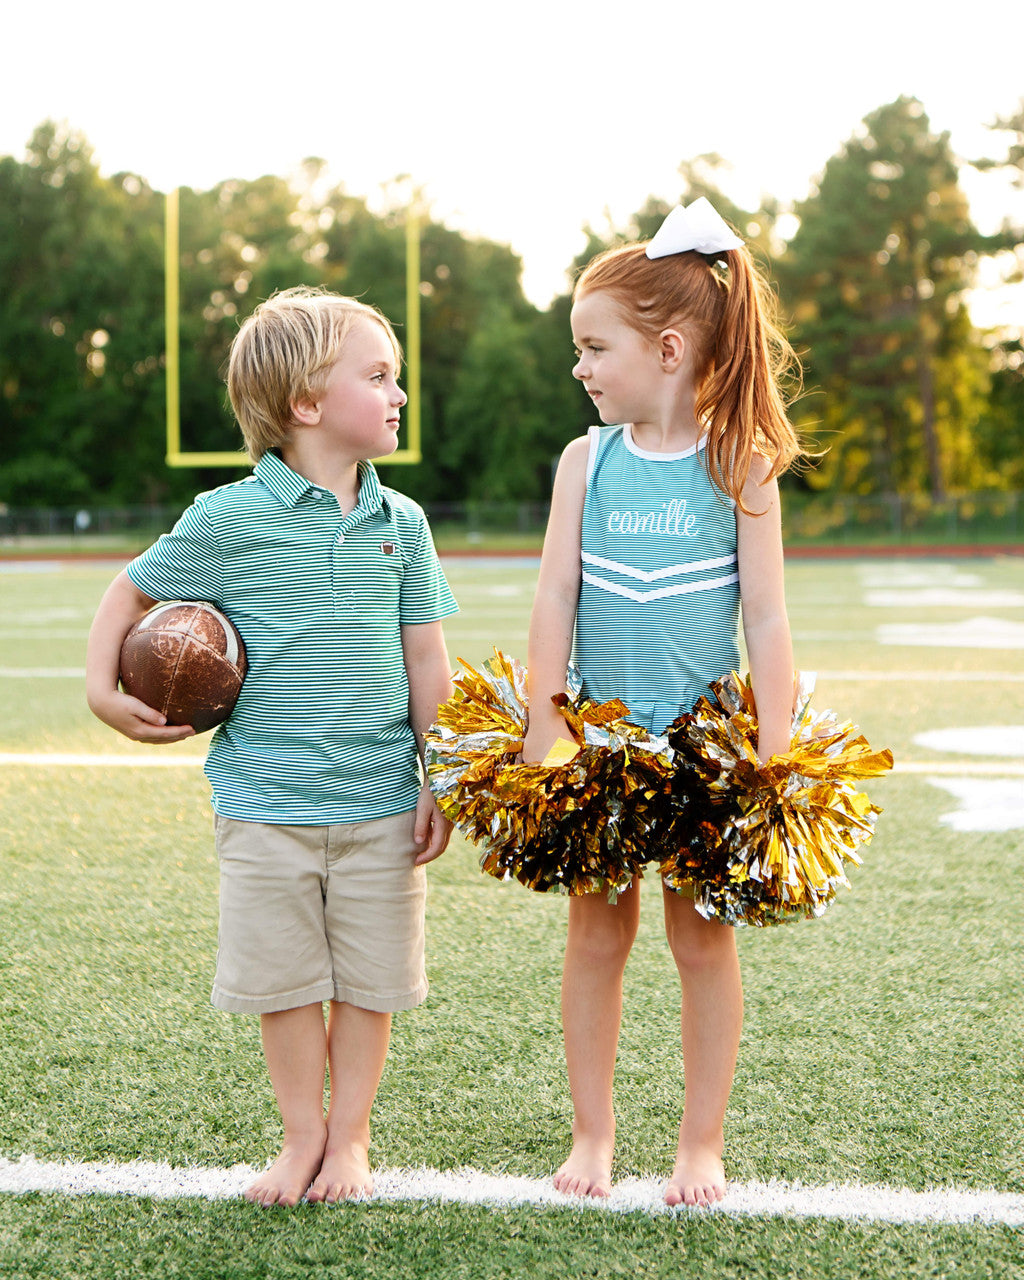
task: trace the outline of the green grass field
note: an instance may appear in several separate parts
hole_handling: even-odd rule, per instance
[[[820,673],[815,703],[856,719],[874,746],[891,746],[903,770],[868,788],[885,810],[853,887],[821,921],[739,934],[748,1012],[727,1129],[727,1168],[733,1180],[884,1184],[921,1191],[952,1186],[1024,1194],[1024,988],[1021,935],[1024,829],[958,831],[940,820],[965,802],[927,779],[955,774],[1024,785],[1019,757],[930,750],[914,741],[925,730],[1024,724],[1024,588],[1024,560],[794,562],[787,579],[798,663]],[[42,766],[16,757],[61,752],[151,757],[89,717],[80,680],[88,622],[113,566],[11,567],[1,575],[0,674],[3,698],[0,872],[0,1157],[209,1165],[260,1164],[276,1153],[280,1128],[252,1020],[218,1014],[208,1003],[215,951],[216,881],[207,796],[194,742],[163,749],[181,768]],[[218,1277],[613,1277],[1024,1277],[1024,1231],[1003,1225],[908,1225],[693,1212],[672,1215],[408,1202],[260,1211],[241,1201],[34,1194],[0,1196],[0,1276],[7,1278]],[[373,1154],[377,1165],[549,1176],[564,1154],[571,1115],[561,1051],[557,993],[567,902],[482,877],[472,849],[458,839],[431,871],[428,931],[429,1001],[396,1019],[393,1049],[377,1105]],[[629,967],[618,1079],[619,1177],[667,1173],[681,1104],[677,982],[662,932],[657,887],[647,883],[641,933]],[[534,564],[452,559],[446,567],[463,612],[447,626],[450,654],[478,663],[496,645],[524,659]],[[956,646],[879,644],[881,626],[959,627],[986,618]]]

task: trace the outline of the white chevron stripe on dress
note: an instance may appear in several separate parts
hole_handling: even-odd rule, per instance
[[[688,574],[737,564],[737,555],[732,555],[679,564],[648,572],[583,551],[581,555],[583,562],[604,569],[616,571],[645,582],[651,582],[661,578],[679,574]]]
[[[584,572],[582,576],[584,581],[607,592],[624,597],[638,603],[646,603],[653,600],[711,590],[718,587],[730,585],[738,582],[739,577],[738,573],[696,583],[680,583],[644,592],[610,582],[595,575]]]

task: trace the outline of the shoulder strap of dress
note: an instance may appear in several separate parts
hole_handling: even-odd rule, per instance
[[[600,446],[600,427],[593,425],[588,428],[588,438],[589,442],[588,457],[586,473],[586,482],[588,486],[590,482],[597,459]]]
[[[623,429],[621,425],[593,425],[588,428],[589,445],[586,478],[586,484],[589,486],[599,456],[603,446],[609,442],[617,433],[621,434]]]

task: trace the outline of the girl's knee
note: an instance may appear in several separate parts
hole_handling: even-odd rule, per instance
[[[616,914],[610,913],[586,912],[570,918],[567,946],[567,952],[576,962],[595,967],[624,967],[637,934],[637,920],[628,913]]]
[[[630,953],[634,939],[632,935],[586,932],[578,933],[570,938],[566,955],[577,964],[595,971],[601,970],[620,971],[624,969]]]
[[[568,943],[597,956],[608,953],[628,955],[638,932],[639,918],[639,897],[637,889],[633,886],[620,895],[614,904],[609,903],[603,894],[587,895],[571,898],[569,908]]]
[[[707,921],[692,908],[692,913],[666,913],[666,931],[671,952],[681,976],[701,973],[738,963],[734,929],[715,921]]]

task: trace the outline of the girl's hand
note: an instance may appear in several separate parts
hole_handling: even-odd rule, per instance
[[[180,741],[195,735],[195,730],[190,726],[168,725],[164,714],[116,688],[99,696],[92,696],[89,701],[90,708],[99,719],[131,740],[148,743],[162,744]]]
[[[767,740],[759,734],[757,745],[757,753],[760,766],[765,766],[774,755],[782,755],[789,751],[791,744],[788,736],[784,739],[778,736],[773,740]]]
[[[571,740],[572,735],[564,719],[552,707],[552,714],[548,716],[531,715],[530,722],[524,740],[521,757],[524,764],[540,764],[544,761],[558,739]]]

